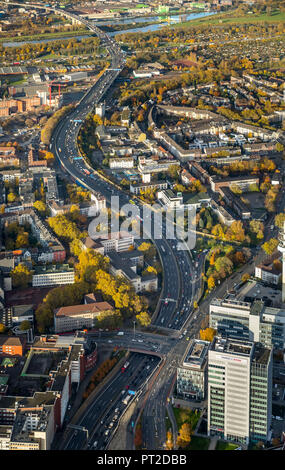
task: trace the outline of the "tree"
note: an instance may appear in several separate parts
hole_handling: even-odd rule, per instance
[[[48,211],[48,209],[46,205],[43,201],[39,200],[34,202],[33,206],[40,214],[44,216],[47,215]]]
[[[207,284],[208,282],[208,287],[211,291],[215,286],[215,280],[213,276],[210,276],[208,279]]]
[[[235,221],[234,221],[229,228],[226,234],[226,239],[229,241],[235,241],[244,242],[246,239],[245,233],[243,225],[243,223],[239,220]]]
[[[145,312],[142,312],[138,315],[136,315],[136,319],[138,320],[141,325],[146,327],[150,325],[151,321],[151,319],[148,313],[144,311]]]
[[[165,444],[166,448],[166,449],[171,450],[173,449],[173,438],[172,433],[173,432],[169,431],[167,433],[167,439]]]
[[[76,239],[75,239],[69,244],[70,250],[70,252],[74,255],[78,257],[79,257],[80,253],[81,255],[82,249],[82,244],[80,240]]]
[[[12,203],[16,201],[17,197],[13,192],[10,192],[7,197],[7,199],[8,203]]]
[[[138,250],[141,251],[145,252],[149,250],[151,246],[151,243],[143,242],[139,247],[138,245]]]
[[[187,423],[183,423],[179,431],[179,435],[177,439],[177,444],[179,447],[184,448],[188,446],[190,444],[191,440],[192,429],[190,424],[186,422]]]
[[[152,274],[157,275],[157,271],[153,266],[149,266],[142,272],[142,276],[144,276],[154,273]]]
[[[59,237],[65,238],[71,241],[76,238],[80,238],[80,231],[77,227],[75,223],[69,220],[66,215],[62,214],[52,217],[48,218],[48,223],[50,226]]]
[[[27,287],[30,282],[31,282],[32,278],[32,274],[28,268],[27,266],[22,263],[18,264],[11,273],[12,279],[13,287]]]
[[[16,248],[28,247],[29,245],[29,234],[26,232],[22,232],[24,233],[19,233],[16,240],[15,245]]]
[[[26,320],[22,322],[20,326],[20,330],[23,331],[29,330],[31,327],[31,325],[29,321],[27,320]]]
[[[262,246],[263,251],[267,254],[270,255],[272,255],[277,248],[278,244],[278,240],[274,238],[271,238],[269,241],[265,242]]]
[[[171,165],[168,170],[168,173],[171,178],[176,180],[177,178],[178,180],[180,170],[180,166],[177,164],[173,164],[175,165]]]
[[[275,216],[275,224],[278,228],[282,229],[284,228],[285,218],[285,213],[280,213]]]
[[[226,276],[231,274],[233,270],[233,264],[231,260],[226,256],[222,256],[217,259],[215,263],[215,268],[217,272],[221,278],[225,278]]]
[[[245,282],[249,280],[250,278],[250,274],[248,273],[244,273],[241,278],[242,282]]]
[[[78,258],[78,263],[76,266],[76,270],[78,274],[80,280],[90,283],[96,282],[96,272],[99,270],[103,270],[105,271],[108,267],[109,263],[109,259],[101,254],[91,249],[87,249],[89,250],[84,250],[79,253]],[[72,247],[74,248],[75,242]]]
[[[203,329],[205,330],[200,330],[200,339],[206,341],[212,342],[214,338],[217,333],[218,332],[214,329],[209,327],[210,328]]]

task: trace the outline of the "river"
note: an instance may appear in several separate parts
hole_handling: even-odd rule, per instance
[[[154,24],[125,30],[115,31],[108,33],[111,37],[121,34],[129,33],[146,32],[151,32],[156,31],[164,27],[178,23],[213,15],[216,12],[205,12],[201,13],[197,13],[178,15],[166,17],[152,16],[154,17],[140,17],[124,19],[105,21],[92,21],[99,27],[104,25],[121,24],[126,24],[150,22],[157,21],[161,21],[161,23]],[[30,44],[39,44],[51,42],[56,41],[60,41],[74,39],[80,40],[91,37],[91,35],[82,35],[80,36],[75,36],[55,38],[44,39],[38,40],[18,41],[12,42],[3,42],[2,45],[4,47],[19,47],[23,45]],[[166,18],[169,20],[167,21],[162,18]]]

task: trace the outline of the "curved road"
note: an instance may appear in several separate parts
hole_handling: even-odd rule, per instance
[[[78,158],[77,139],[80,123],[75,121],[84,121],[88,113],[92,111],[95,105],[99,103],[109,88],[114,82],[124,66],[124,54],[113,40],[90,22],[69,12],[40,6],[47,10],[52,10],[82,23],[99,37],[111,56],[111,66],[105,70],[95,84],[91,87],[72,111],[60,121],[55,130],[51,139],[50,148],[60,163],[63,170],[78,184],[86,188],[94,194],[102,194],[110,205],[111,195],[119,196],[120,206],[129,203],[129,195],[119,190],[95,173],[91,173],[83,159],[74,160],[74,156]],[[163,267],[164,279],[163,289],[158,313],[154,321],[157,326],[180,330],[186,321],[190,319],[194,297],[199,286],[198,280],[196,279],[188,251],[179,251],[178,240],[166,240],[165,220],[162,225],[162,238],[153,240],[160,255]],[[184,339],[173,350],[175,359],[169,357],[166,363],[167,367],[162,368],[153,396],[149,397],[143,421],[143,430],[146,448],[160,448],[165,440],[165,427],[164,420],[167,395],[174,377],[177,357],[185,350],[186,344]],[[152,416],[158,428],[157,441],[153,442],[150,432],[153,421],[149,421],[147,416]],[[143,204],[138,202],[142,217]],[[36,6],[31,4],[26,6]]]

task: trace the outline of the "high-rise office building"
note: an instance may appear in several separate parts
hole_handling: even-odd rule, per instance
[[[216,337],[209,348],[208,359],[208,435],[217,435],[224,439],[247,444],[252,440],[267,440],[271,424],[272,402],[272,350],[264,348],[261,344],[237,339]]]
[[[252,302],[244,302],[233,297],[222,299],[213,299],[209,308],[209,326],[217,330],[219,336],[241,339],[262,343],[264,347],[280,349],[283,350],[285,346],[285,309],[266,306],[264,302],[260,300],[256,300]]]

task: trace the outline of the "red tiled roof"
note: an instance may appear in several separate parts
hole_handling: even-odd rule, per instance
[[[90,313],[94,313],[92,314],[98,313],[109,310],[113,310],[113,307],[107,302],[97,302],[95,303],[79,305],[72,306],[62,307],[56,310],[55,309],[55,313],[56,317],[63,316],[73,316],[85,314]]]

